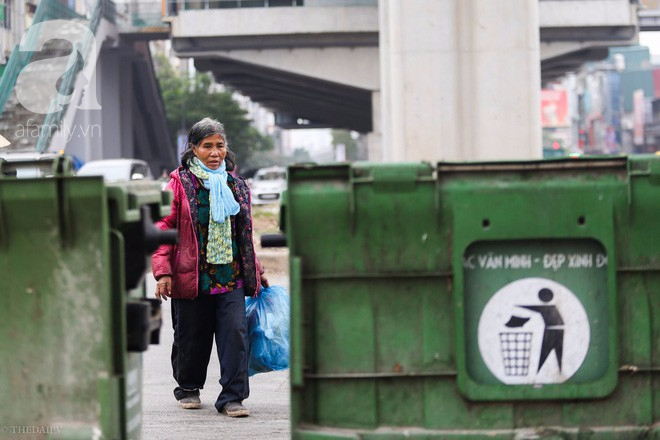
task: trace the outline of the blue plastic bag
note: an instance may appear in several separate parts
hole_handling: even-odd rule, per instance
[[[246,310],[248,325],[249,352],[248,357],[248,375],[252,376],[257,373],[283,370],[289,368],[289,337],[290,305],[288,292],[281,286],[271,286],[261,289],[257,297],[246,297]]]

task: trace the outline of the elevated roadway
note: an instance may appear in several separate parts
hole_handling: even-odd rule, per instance
[[[289,7],[238,7],[241,1],[203,0],[195,3],[178,4],[176,14],[167,18],[171,23],[171,42],[178,57],[193,57],[198,70],[212,72],[217,80],[228,84],[276,113],[276,124],[284,128],[319,127],[344,128],[374,135],[370,142],[378,144],[383,132],[383,116],[382,94],[386,94],[383,75],[399,55],[414,56],[414,40],[421,49],[437,40],[437,51],[443,52],[446,44],[453,44],[453,50],[470,51],[469,42],[450,42],[464,32],[455,26],[460,14],[469,14],[466,7],[430,0],[425,8],[419,7],[415,11],[404,2],[368,0],[358,1],[336,0],[293,2]],[[587,61],[604,59],[610,46],[636,44],[638,33],[637,2],[633,0],[537,0],[538,34],[541,81],[550,81],[578,68]],[[503,6],[489,18],[488,27],[502,33],[510,32],[512,41],[524,37],[529,20]],[[420,25],[412,35],[407,29],[402,41],[392,41],[397,32],[397,20],[405,21],[426,9],[429,17],[416,17]],[[405,74],[386,85],[390,88],[406,88],[410,81],[420,82],[413,75]],[[471,8],[484,8],[485,2],[471,0]],[[406,53],[397,53],[392,44],[404,44]],[[242,2],[254,6],[269,4],[265,1]],[[419,67],[423,70],[430,61],[419,58]],[[396,15],[385,14],[387,4]],[[444,17],[458,17],[445,23]]]
[[[589,61],[605,58],[608,47],[637,43],[638,14],[646,29],[653,29],[648,5],[639,6],[635,0],[503,0],[497,4],[484,0],[453,3],[434,0],[413,4],[398,0],[205,0],[169,1],[165,3],[137,1],[118,3],[114,22],[105,24],[109,29],[100,50],[93,83],[104,110],[72,111],[64,118],[69,126],[104,127],[109,136],[51,140],[88,160],[101,157],[134,156],[156,161],[160,152],[148,139],[160,139],[159,145],[169,144],[157,128],[165,119],[148,54],[147,40],[170,38],[177,56],[194,58],[196,69],[212,72],[217,81],[225,83],[276,113],[276,124],[284,128],[344,128],[367,134],[371,160],[484,158],[490,155],[473,147],[486,143],[466,130],[456,131],[468,121],[490,139],[510,138],[511,127],[524,127],[528,133],[524,139],[508,139],[509,143],[529,145],[521,156],[534,156],[538,121],[525,115],[535,114],[541,82],[553,80]],[[512,148],[493,145],[488,148],[507,158],[521,153]],[[433,145],[435,136],[440,136],[445,146]],[[170,165],[176,158],[166,157],[162,165]],[[401,153],[391,145],[407,145]]]

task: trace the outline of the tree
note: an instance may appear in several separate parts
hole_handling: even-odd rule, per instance
[[[169,134],[176,146],[177,135],[181,132],[187,133],[192,125],[205,117],[211,117],[223,123],[227,134],[229,147],[236,153],[240,164],[256,152],[269,151],[275,147],[272,139],[259,133],[257,129],[252,126],[245,110],[235,101],[230,92],[217,90],[209,74],[195,72],[192,78],[185,78],[173,69],[166,56],[158,53],[155,57],[156,73],[160,86],[166,111]]]
[[[313,161],[307,149],[301,148],[296,148],[293,152],[292,159],[293,163],[309,163],[313,162]]]

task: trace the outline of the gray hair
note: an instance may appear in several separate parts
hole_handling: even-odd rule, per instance
[[[225,131],[224,125],[220,122],[210,117],[207,117],[195,123],[190,129],[187,140],[187,148],[181,158],[181,165],[188,169],[190,160],[195,157],[192,148],[200,143],[205,138],[212,135],[219,134],[225,141],[228,149],[228,142]],[[232,171],[235,168],[236,160],[234,153],[228,150],[225,160],[228,171]]]
[[[209,117],[206,117],[193,125],[189,132],[187,141],[188,145],[188,148],[198,145],[202,140],[209,136],[217,134],[221,135],[227,144],[226,135],[224,125],[218,121]]]

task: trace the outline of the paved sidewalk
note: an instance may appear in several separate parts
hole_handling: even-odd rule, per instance
[[[152,345],[144,355],[143,382],[143,440],[215,439],[258,439],[281,440],[290,438],[289,403],[289,371],[262,373],[252,376],[250,380],[251,392],[250,396],[244,403],[251,411],[251,417],[237,419],[229,418],[218,413],[213,404],[220,391],[219,378],[219,365],[214,350],[209,367],[206,387],[201,392],[202,408],[198,410],[182,410],[173,396],[172,391],[176,384],[172,376],[170,357],[172,334],[170,310],[170,302],[163,302],[163,325],[160,345]],[[288,274],[279,272],[267,274],[271,284],[289,287]],[[152,296],[155,289],[155,281],[148,276],[148,294]]]

